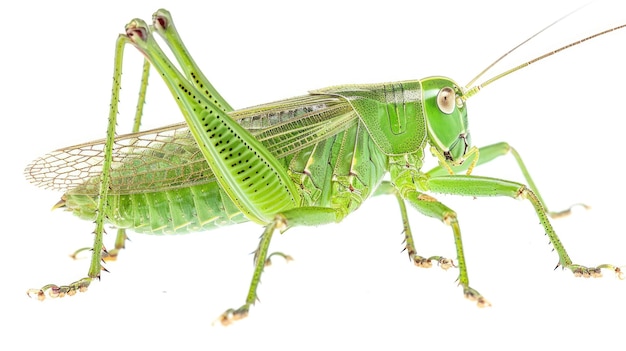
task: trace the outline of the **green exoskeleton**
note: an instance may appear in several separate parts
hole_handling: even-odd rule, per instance
[[[465,296],[482,307],[490,304],[478,291],[470,287],[457,214],[429,194],[433,193],[469,196],[504,196],[529,200],[559,257],[558,266],[571,270],[577,276],[601,276],[600,269],[611,269],[621,277],[621,268],[611,264],[588,267],[573,263],[548,220],[565,212],[549,212],[518,153],[505,142],[479,148],[471,145],[466,101],[483,87],[523,66],[519,66],[479,85],[463,87],[450,79],[442,77],[382,84],[337,86],[313,91],[307,95],[235,111],[207,80],[185,48],[167,11],[157,10],[151,27],[137,18],[126,26],[126,33],[117,39],[113,89],[107,139],[57,150],[34,161],[26,170],[27,179],[39,186],[66,191],[56,205],[96,224],[90,268],[86,277],[67,285],[50,284],[29,291],[43,299],[47,290],[53,298],[86,290],[92,280],[99,278],[103,260],[115,258],[124,245],[126,228],[141,233],[161,234],[194,232],[247,221],[257,222],[265,228],[255,253],[253,277],[245,303],[240,308],[227,310],[220,318],[223,324],[245,317],[257,298],[257,289],[269,252],[270,239],[275,231],[283,232],[290,228],[338,222],[355,210],[370,196],[388,194],[397,198],[402,216],[408,256],[419,267],[430,267],[434,261],[444,268],[459,267],[458,281]],[[115,132],[123,50],[128,43],[142,52],[146,58],[135,127],[132,134],[117,136]],[[185,123],[142,132],[138,129],[150,66],[154,67],[170,89],[185,119]],[[422,214],[439,219],[451,227],[456,249],[455,260],[439,256],[421,256],[416,252],[405,206],[407,202]],[[514,156],[528,185],[500,179],[471,175],[473,168],[508,153]],[[114,250],[107,251],[102,243],[105,223],[119,228]],[[153,31],[161,35],[172,51],[182,72],[167,58],[152,36]],[[426,173],[421,170],[426,152],[437,158],[439,165]]]

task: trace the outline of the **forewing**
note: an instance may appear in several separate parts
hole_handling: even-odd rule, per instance
[[[343,99],[328,95],[308,95],[237,111],[230,115],[250,131],[270,152],[278,158],[283,158],[340,132],[352,126],[358,122],[357,116],[351,105]]]
[[[202,184],[216,180],[186,124],[181,123],[151,130],[116,137],[112,155],[112,168],[109,194],[129,194],[168,190]],[[308,95],[232,112],[229,114],[254,135],[278,158],[283,158],[346,129],[357,122],[356,114],[346,102],[338,98],[325,95]],[[26,179],[43,188],[93,195],[98,194],[104,156],[104,139],[56,150],[34,161],[25,169]]]
[[[150,191],[158,191],[212,181],[213,176],[190,132],[186,124],[182,123],[143,132],[116,137],[112,155],[111,194],[126,194]],[[98,194],[104,156],[105,139],[56,150],[32,162],[25,170],[26,178],[33,183],[43,188],[66,191],[72,189],[73,193],[90,194]]]

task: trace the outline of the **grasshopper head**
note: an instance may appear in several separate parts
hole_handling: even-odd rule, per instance
[[[426,118],[427,133],[429,142],[432,147],[434,152],[438,153],[445,158],[446,162],[452,165],[459,165],[464,161],[464,156],[471,146],[470,134],[468,128],[467,111],[462,97],[463,93],[458,84],[448,78],[438,77],[427,78],[422,81],[423,97],[423,107]]]

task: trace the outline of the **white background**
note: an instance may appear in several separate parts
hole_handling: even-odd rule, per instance
[[[158,7],[168,8],[194,56],[217,88],[237,108],[302,94],[308,90],[331,85],[415,79],[433,75],[451,76],[463,85],[505,51],[579,5],[580,1],[529,1],[517,2],[455,1],[435,2],[397,1],[344,3],[339,1],[279,2],[206,1],[200,6],[182,1],[147,1],[59,2],[15,1],[3,10],[2,87],[1,100],[3,173],[2,250],[0,257],[0,349],[189,349],[318,349],[357,348],[413,349],[440,348],[525,349],[532,347],[563,349],[623,349],[626,284],[607,272],[602,280],[575,279],[568,271],[553,270],[557,260],[529,203],[509,199],[438,197],[459,213],[472,287],[484,294],[494,306],[480,310],[464,299],[455,282],[457,270],[419,269],[411,265],[402,249],[401,223],[394,198],[374,198],[339,225],[294,229],[273,240],[272,250],[284,250],[297,259],[286,265],[279,260],[265,272],[259,292],[262,301],[253,308],[248,319],[228,328],[212,327],[211,322],[227,308],[242,305],[252,272],[252,255],[262,228],[249,224],[185,236],[163,237],[134,234],[117,262],[106,265],[110,271],[84,295],[42,302],[26,297],[25,290],[48,283],[66,284],[86,275],[88,260],[71,261],[66,254],[91,243],[93,226],[61,211],[48,211],[61,194],[38,189],[24,181],[22,170],[32,159],[56,148],[105,137],[115,37],[133,16],[148,19]],[[574,261],[588,266],[603,263],[626,264],[626,231],[623,221],[623,178],[626,60],[626,30],[595,40],[520,71],[488,87],[468,102],[473,142],[479,146],[506,140],[520,151],[550,208],[557,210],[579,201],[594,207],[553,223]],[[599,1],[564,21],[507,59],[493,74],[573,40],[626,22],[623,2]],[[421,254],[455,256],[450,228],[411,210],[411,220]],[[144,125],[151,128],[183,120],[163,85],[153,73]],[[120,129],[130,130],[141,56],[128,47]],[[512,158],[505,157],[475,173],[523,181]]]

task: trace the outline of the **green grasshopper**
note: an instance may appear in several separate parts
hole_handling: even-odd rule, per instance
[[[140,233],[162,234],[195,232],[248,221],[255,222],[265,227],[254,256],[254,272],[245,303],[239,308],[226,310],[219,318],[224,325],[245,317],[257,299],[257,288],[265,266],[273,254],[288,258],[284,253],[268,254],[272,233],[298,226],[313,226],[341,221],[371,196],[388,194],[396,197],[403,221],[406,250],[412,262],[419,267],[431,267],[434,261],[443,268],[459,267],[458,281],[465,296],[482,307],[491,305],[486,298],[470,286],[457,214],[429,194],[433,193],[469,196],[504,196],[529,200],[559,257],[558,266],[571,270],[576,276],[601,277],[601,269],[610,269],[623,279],[621,268],[611,264],[588,267],[573,263],[548,219],[567,214],[571,211],[552,212],[548,210],[519,154],[505,142],[479,148],[472,146],[468,124],[466,101],[483,87],[531,63],[565,49],[569,45],[505,72],[480,84],[470,87],[486,70],[464,87],[445,77],[379,84],[337,86],[313,91],[306,95],[235,111],[208,81],[187,51],[168,11],[161,9],[154,14],[152,27],[138,19],[131,21],[117,40],[113,89],[106,139],[60,149],[35,160],[25,170],[26,178],[41,187],[66,191],[54,208],[63,208],[96,224],[90,267],[87,276],[68,285],[49,284],[27,292],[44,300],[46,291],[53,298],[84,291],[104,268],[101,261],[115,259],[124,245],[127,228]],[[146,57],[133,133],[119,136],[115,133],[123,53],[126,44],[132,44]],[[184,123],[138,132],[150,66],[156,69],[172,93],[185,119]],[[440,256],[420,256],[416,251],[406,209],[407,202],[422,214],[439,219],[451,228],[456,248],[456,260]],[[471,175],[473,168],[509,153],[513,155],[528,185],[501,179]],[[105,223],[119,228],[114,250],[107,251],[102,243]],[[151,35],[158,32],[170,48],[183,72],[170,61]],[[427,148],[440,164],[426,173],[421,170]],[[623,25],[582,40],[572,45],[626,26]]]

